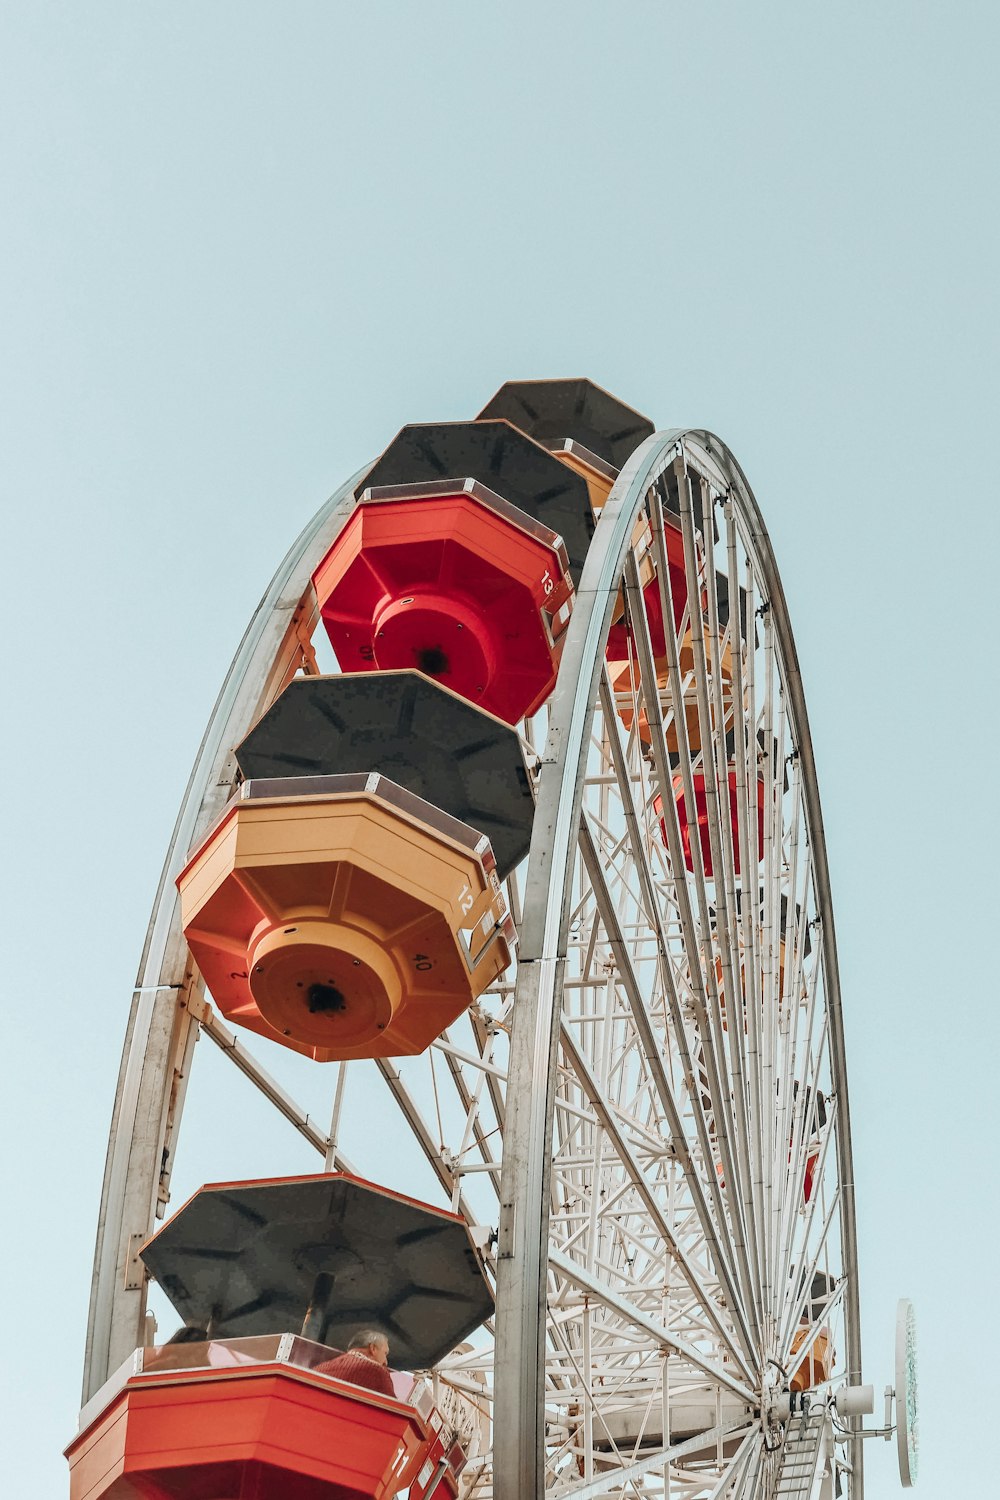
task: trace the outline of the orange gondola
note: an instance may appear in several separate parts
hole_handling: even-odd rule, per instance
[[[376,773],[245,782],[178,878],[185,936],[213,997],[225,1016],[318,1061],[421,1052],[509,966],[513,936],[488,839]]]

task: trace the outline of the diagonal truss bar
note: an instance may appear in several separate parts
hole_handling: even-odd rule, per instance
[[[658,782],[661,801],[661,822],[666,831],[671,868],[675,873],[675,889],[689,971],[692,977],[691,993],[700,1032],[720,1152],[728,1182],[738,1180],[730,1128],[729,1085],[722,1071],[726,1061],[714,964],[705,965],[709,1007],[705,1005],[699,981],[703,967],[687,881],[677,805],[669,777],[669,761],[648,621],[635,557],[631,552],[626,560],[626,586],[654,760],[654,777]],[[730,1223],[736,1265],[742,1285],[738,1301],[749,1309],[759,1335],[759,1310],[754,1293],[755,1284],[747,1252],[739,1198],[734,1198],[728,1215],[718,1174],[708,1170],[709,1186],[718,1224]],[[688,817],[694,818],[695,801],[685,738],[686,728],[684,711],[678,713],[676,726]],[[706,1164],[713,1163],[712,1139],[697,1086],[692,1091],[692,1105],[700,1143]],[[708,904],[703,873],[696,881],[703,932],[709,932]],[[665,615],[664,632],[671,669],[676,659],[676,644],[670,624],[674,615]],[[684,1032],[674,985],[668,983],[667,996],[676,1014],[678,1040]],[[700,838],[695,826],[689,843],[699,868],[701,857]]]
[[[610,948],[614,954],[635,1026],[643,1046],[643,1059],[649,1070],[671,1131],[672,1142],[688,1183],[706,1242],[710,1247],[727,1304],[732,1309],[743,1334],[747,1354],[752,1353],[753,1343],[742,1315],[743,1302],[732,1275],[731,1267],[704,1191],[702,1179],[688,1145],[681,1112],[664,1065],[661,1046],[629,953],[605,879],[599,855],[585,821],[580,830],[580,845]],[[696,1080],[689,1074],[689,1087],[697,1094]]]
[[[321,1155],[326,1157],[331,1146],[330,1138],[271,1076],[224,1023],[205,1000],[189,1000],[189,1008],[199,1021],[201,1030],[220,1050],[260,1091]],[[333,1168],[349,1172],[354,1170],[345,1156],[339,1150],[335,1150]]]
[[[560,1044],[588,1097],[616,1153],[628,1172],[633,1184],[653,1222],[679,1265],[694,1296],[732,1357],[739,1365],[747,1381],[753,1382],[754,1375],[723,1321],[711,1296],[702,1284],[701,1278],[665,1215],[622,1131],[614,1114],[607,1105],[600,1087],[586,1060],[564,1026]]]
[[[742,1422],[729,1425],[721,1424],[704,1433],[662,1449],[621,1469],[609,1471],[593,1481],[559,1492],[559,1500],[604,1500],[613,1489],[624,1492],[625,1488],[652,1471],[718,1444],[744,1431],[747,1425]],[[718,1500],[747,1461],[755,1440],[760,1442],[760,1429],[755,1425],[749,1429],[706,1500]]]
[[[449,1197],[453,1196],[455,1189],[455,1174],[445,1162],[420,1109],[391,1059],[374,1059],[378,1069],[410,1127],[441,1186]],[[463,1195],[459,1194],[456,1211],[463,1215],[471,1225],[476,1222],[475,1216]]]
[[[724,1387],[751,1407],[755,1406],[758,1398],[750,1388],[739,1381],[723,1366],[708,1358],[698,1349],[677,1336],[631,1301],[617,1293],[603,1281],[587,1272],[582,1266],[555,1250],[550,1250],[548,1264],[567,1280],[614,1312],[626,1322],[646,1332],[657,1344],[677,1354],[708,1377],[713,1384]]]

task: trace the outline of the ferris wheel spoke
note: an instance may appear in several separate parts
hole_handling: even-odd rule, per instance
[[[493,1061],[485,1056],[474,1057],[451,1046],[447,1028],[434,1046],[443,1052],[462,1109],[466,1116],[466,1124],[458,1154],[459,1161],[473,1142],[483,1163],[489,1166],[488,1177],[499,1199],[500,1168],[493,1162],[487,1134],[479,1120],[480,1101],[483,1088]],[[472,1068],[477,1075],[475,1085],[470,1089],[462,1071],[463,1065]]]
[[[626,591],[631,605],[637,612],[633,623],[638,647],[640,681],[656,765],[663,768],[669,764],[649,632],[634,553],[626,559]],[[707,1167],[713,1159],[712,1133],[702,1102],[694,1059],[686,1052],[684,1023],[675,978],[668,959],[661,966],[684,1066],[700,1144],[708,1172],[710,1193],[718,1223],[725,1224],[728,1216],[718,1176]],[[731,1164],[724,1113],[725,1088],[719,1073],[719,1055],[712,1041],[712,1030],[698,986],[691,987],[702,1040],[708,1042],[706,1080],[716,1130],[722,1142],[723,1161]],[[676,803],[664,772],[659,773],[660,824],[667,831],[671,868],[683,872],[684,862]],[[688,968],[692,974],[701,972],[701,961],[686,880],[682,873],[675,883],[677,907]],[[669,954],[670,946],[658,922],[658,936],[663,954]],[[737,1262],[742,1250],[742,1236],[737,1232],[733,1235]],[[671,631],[665,632],[669,650]]]
[[[709,605],[705,630],[692,630],[691,637],[708,825],[714,881],[714,925],[722,974],[722,993],[730,995],[733,1011],[737,1005],[739,965],[730,941],[730,907],[735,905],[734,866],[730,819],[722,817],[721,788],[725,786],[727,806],[729,799],[728,755],[720,686],[721,666],[715,566],[711,545],[714,523],[707,484],[679,458],[675,466],[683,533],[689,599],[698,596],[695,523],[699,522],[706,556],[705,590]],[[753,1195],[749,1119],[746,1107],[746,1064],[741,1027],[734,1016],[732,1025],[724,1024],[713,965],[705,964],[710,1003],[715,995],[720,1011],[714,1045],[730,1059],[729,1105],[734,1122],[736,1175],[732,1186],[740,1201],[746,1226],[752,1286],[761,1287],[759,1215],[761,1207]],[[685,765],[691,759],[685,724],[677,726],[687,804],[694,796],[686,789],[691,779]],[[718,702],[710,706],[708,666],[705,645],[706,632],[713,651],[712,676]],[[701,904],[705,876],[699,841],[695,861],[695,880]],[[692,482],[701,495],[703,516],[695,517],[691,497]],[[713,926],[706,893],[702,921],[707,933]],[[657,548],[663,549],[662,506],[657,517]],[[667,575],[664,590],[671,588]],[[713,751],[709,762],[706,746]]]
[[[812,1038],[815,993],[814,989],[809,996],[805,1035],[807,1053],[793,1113],[792,1127],[788,1139],[788,1152],[784,1164],[777,1164],[783,1191],[781,1229],[779,1236],[780,1258],[775,1270],[776,1307],[788,1266],[793,1238],[794,1216],[806,1199],[805,1184],[812,1138],[806,1139],[806,1128],[810,1113],[817,1109],[818,1075],[827,1036],[828,1018],[823,1015],[817,1039]],[[829,1141],[833,1134],[836,1116],[835,1101],[830,1101],[825,1140]],[[814,1166],[814,1178],[819,1182],[825,1160],[824,1146]],[[815,1207],[815,1196],[807,1207]]]
[[[761,1131],[756,1126],[767,1108],[761,1089],[762,1007],[758,935],[759,889],[756,849],[758,789],[755,672],[756,615],[754,610],[755,578],[748,558],[744,597],[747,649],[745,663],[742,650],[733,651],[734,700],[744,711],[734,717],[734,754],[737,801],[737,839],[740,867],[739,938],[742,957],[739,993],[742,999],[741,1041],[748,1081],[747,1113],[754,1126],[750,1132],[750,1194],[753,1216],[755,1255],[759,1265],[763,1255],[762,1232],[764,1216],[764,1143]],[[727,532],[730,597],[737,612],[742,605],[736,554],[736,529],[730,517]]]
[[[602,666],[599,688],[600,709],[605,727],[605,740],[611,766],[620,795],[627,844],[633,856],[641,891],[643,913],[654,934],[659,937],[660,919],[659,912],[660,906],[655,885],[644,824],[637,809],[627,754],[622,747],[618,727],[618,717],[614,704],[606,660]],[[638,720],[637,709],[632,723]]]
[[[845,1284],[840,1282],[827,1296],[810,1324],[801,1341],[798,1353],[794,1353],[790,1346],[783,1350],[785,1368],[789,1378],[793,1377],[801,1365],[810,1355],[816,1340],[829,1320],[838,1303],[842,1300]]]
[[[416,1101],[403,1079],[399,1070],[391,1059],[375,1059],[377,1068],[400,1109],[441,1187],[454,1205],[454,1209],[474,1225],[478,1221],[459,1186],[460,1180],[445,1159]]]
[[[799,1089],[789,1121],[786,1114],[783,1133],[779,1138],[779,1149],[783,1151],[785,1160],[774,1163],[778,1177],[780,1217],[776,1242],[772,1281],[775,1289],[772,1310],[776,1316],[780,1304],[796,1214],[807,1197],[806,1185],[810,1160],[816,1165],[813,1155],[813,1136],[806,1140],[804,1132],[806,1113],[805,1086]]]
[[[732,1489],[730,1500],[752,1500],[761,1500],[767,1491],[769,1475],[774,1475],[774,1458],[766,1449],[761,1440],[753,1447],[747,1467]]]
[[[750,1388],[737,1380],[724,1366],[705,1356],[700,1350],[680,1339],[631,1300],[620,1295],[599,1278],[590,1274],[575,1261],[554,1250],[549,1255],[549,1263],[561,1276],[614,1313],[629,1327],[641,1330],[662,1346],[671,1349],[709,1378],[713,1385],[723,1386],[752,1407],[757,1398]]]
[[[801,909],[798,905],[799,845],[801,802],[799,795],[799,773],[797,762],[793,769],[791,789],[793,814],[789,840],[787,889],[784,895],[786,917],[781,938],[779,1021],[781,1064],[778,1083],[776,1149],[781,1154],[775,1162],[776,1189],[775,1206],[775,1228],[772,1253],[771,1278],[777,1300],[780,1269],[779,1263],[787,1225],[787,1212],[791,1199],[789,1182],[799,1162],[797,1151],[800,1139],[795,1127],[794,1093],[800,1014],[799,995],[802,946],[804,942],[807,884],[803,886]],[[789,923],[797,910],[799,914],[793,930]],[[808,856],[805,873],[808,881]]]
[[[744,1436],[739,1447],[728,1463],[710,1492],[706,1495],[706,1500],[724,1500],[728,1497],[735,1496],[741,1482],[747,1473],[761,1444],[760,1428],[752,1427]]]
[[[760,1205],[753,1193],[752,1145],[744,1026],[738,1012],[743,1002],[743,978],[736,922],[738,911],[734,872],[740,868],[738,843],[734,848],[731,818],[722,816],[722,797],[730,804],[730,782],[727,717],[722,695],[724,647],[720,632],[717,573],[710,543],[715,531],[710,489],[703,477],[695,478],[702,505],[701,528],[710,559],[705,571],[707,604],[705,632],[708,641],[711,670],[709,674],[704,643],[699,632],[693,635],[694,659],[701,741],[714,749],[712,772],[716,791],[712,829],[720,847],[722,882],[715,881],[716,910],[715,923],[719,940],[723,995],[729,995],[732,1014],[726,1029],[734,1087],[732,1099],[743,1180],[743,1190],[751,1249],[756,1257],[759,1242],[755,1226],[759,1219]],[[726,634],[730,663],[742,658],[743,636],[741,627],[738,582],[729,585],[730,608]],[[658,548],[662,548],[662,508],[658,516]],[[687,483],[680,489],[683,518],[688,487]],[[733,714],[737,701],[729,691]]]
[[[831,1194],[831,1200],[814,1240],[811,1235],[817,1205],[821,1196],[819,1191],[815,1192],[808,1206],[801,1234],[798,1239],[802,1261],[792,1263],[790,1275],[795,1275],[796,1285],[786,1284],[785,1293],[786,1307],[780,1334],[780,1345],[785,1348],[789,1347],[804,1295],[803,1289],[808,1288],[819,1266],[840,1201],[840,1194],[838,1189]],[[823,1144],[820,1165],[825,1165],[826,1153],[832,1136],[827,1136]]]
[[[759,901],[758,952],[754,975],[759,984],[759,1000],[755,1010],[757,1037],[755,1058],[758,1111],[755,1115],[755,1135],[759,1152],[759,1190],[761,1209],[759,1228],[762,1277],[770,1249],[770,1215],[773,1183],[774,1111],[775,1105],[774,1082],[773,990],[771,983],[772,947],[773,795],[770,712],[773,683],[768,646],[768,610],[763,613],[764,644],[762,673],[759,681],[755,669],[752,680],[761,693],[760,717],[748,717],[746,754],[748,762],[749,809],[748,847],[752,849],[755,830],[763,826],[763,857],[756,880],[759,884]],[[770,1281],[764,1289],[765,1305],[770,1303]]]
[[[827,1037],[828,1021],[825,1014],[821,1023],[816,1050],[807,1060],[799,1093],[801,1104],[797,1100],[797,1124],[789,1147],[790,1163],[786,1161],[784,1169],[788,1213],[785,1222],[790,1228],[793,1216],[804,1206],[804,1234],[807,1239],[819,1198],[818,1192],[814,1190],[806,1199],[806,1175],[812,1139],[806,1140],[805,1131],[807,1113],[816,1110],[817,1082],[821,1051]],[[828,1144],[835,1137],[837,1116],[836,1100],[832,1099],[824,1106],[827,1110],[827,1124],[819,1133],[819,1151],[813,1173],[813,1188],[822,1182]],[[790,1248],[793,1236],[790,1231],[785,1240],[786,1248]]]
[[[325,1158],[332,1147],[330,1137],[256,1059],[204,1000],[198,999],[191,995],[188,1004],[189,1009],[198,1020],[201,1031],[302,1135]],[[336,1151],[337,1170],[353,1171],[346,1157]]]
[[[641,1495],[647,1492],[638,1488],[637,1481],[654,1472],[721,1441],[731,1440],[745,1432],[736,1453],[725,1465],[725,1470],[711,1490],[706,1495],[706,1500],[721,1500],[747,1463],[755,1442],[759,1440],[758,1428],[745,1429],[745,1423],[734,1423],[713,1428],[697,1436],[660,1449],[616,1471],[607,1472],[594,1480],[559,1491],[560,1500],[602,1500],[609,1496]]]
[[[677,873],[676,893],[686,958],[691,975],[705,975],[705,986],[691,984],[691,998],[704,1047],[702,1052],[719,1153],[730,1190],[728,1209],[717,1173],[710,1171],[709,1187],[719,1224],[728,1222],[742,1297],[759,1336],[761,1309],[746,1244],[743,1201],[735,1185],[739,1180],[729,1124],[730,1091],[721,1014],[714,964],[703,964],[688,886],[677,804],[666,769],[670,764],[665,735],[649,629],[635,557],[631,552],[626,560],[626,587],[637,645],[640,683],[646,710],[661,804],[660,825],[666,830],[671,868]],[[702,931],[708,933],[710,926],[699,833],[696,827],[691,830],[690,844],[696,873],[693,877]],[[693,819],[696,802],[687,749],[685,715],[680,714],[676,723],[685,801],[689,819]],[[707,1164],[714,1160],[713,1144],[693,1068],[690,1082],[700,1143]],[[678,657],[672,629],[664,628],[669,674],[677,701],[681,701]],[[668,567],[666,580],[660,572],[661,591],[664,587],[663,620],[673,620]],[[675,986],[669,984],[668,992],[674,1009]]]
[[[731,1358],[740,1366],[747,1381],[752,1382],[754,1374],[721,1316],[713,1298],[669,1222],[635,1155],[629,1145],[586,1060],[564,1029],[561,1044],[619,1159],[624,1166],[653,1224],[675,1258],[693,1293],[715,1332],[725,1345]]]
[[[781,752],[784,736],[785,699],[780,693],[775,705],[776,679],[775,645],[772,613],[765,615],[766,692],[765,697],[763,766],[765,773],[764,834],[764,960],[763,965],[765,1061],[761,1092],[769,1104],[762,1121],[766,1128],[765,1145],[766,1176],[765,1181],[766,1213],[764,1240],[765,1252],[763,1287],[766,1306],[771,1303],[778,1151],[784,1149],[778,1138],[778,1055],[780,987],[779,943],[781,930],[780,881],[783,813],[782,783],[784,771]]]
[[[753,1341],[746,1323],[743,1298],[706,1197],[703,1180],[689,1148],[681,1110],[664,1067],[660,1044],[649,1009],[634,969],[603,874],[600,858],[585,822],[580,829],[580,842],[588,872],[606,932],[608,947],[615,956],[636,1029],[642,1040],[646,1064],[649,1069],[702,1225],[702,1229],[710,1246],[727,1302],[740,1323],[747,1354],[753,1349]],[[702,1148],[708,1163],[712,1161],[707,1128],[701,1111]],[[688,1075],[691,1100],[696,1112],[701,1110],[693,1071]],[[712,1180],[716,1175],[707,1169]]]

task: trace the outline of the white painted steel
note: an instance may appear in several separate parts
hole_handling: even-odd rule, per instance
[[[475,1409],[479,1448],[463,1477],[462,1500],[524,1500],[528,1496],[667,1495],[693,1500],[770,1496],[780,1471],[781,1428],[765,1432],[758,1419],[815,1333],[828,1327],[839,1352],[834,1378],[856,1385],[860,1378],[853,1186],[836,949],[819,803],[799,673],[777,572],[755,501],[730,453],[709,433],[673,431],[650,438],[631,458],[602,513],[580,583],[553,698],[522,732],[538,798],[530,856],[507,884],[519,938],[516,967],[420,1058],[383,1061],[376,1067],[415,1156],[429,1166],[443,1202],[496,1232],[483,1257],[497,1290],[496,1323],[441,1363],[436,1379]],[[267,1067],[255,1060],[203,1002],[178,929],[172,879],[187,849],[224,801],[232,781],[231,748],[296,669],[314,670],[308,577],[350,510],[353,479],[335,496],[285,559],[231,669],[189,786],[157,900],[127,1037],[102,1201],[85,1388],[92,1392],[140,1338],[143,1290],[124,1291],[122,1271],[130,1238],[148,1231],[165,1199],[198,1018],[222,1051],[332,1165],[352,1119],[375,1108],[353,1065],[330,1071],[329,1136],[280,1083],[282,1050],[265,1043]],[[641,596],[649,572],[632,539],[644,516],[665,620],[674,619],[666,534],[683,537],[687,607],[659,670]],[[621,604],[632,621],[635,687],[615,697],[604,658],[609,625]],[[721,879],[708,879],[700,841],[677,811],[675,777],[689,811],[704,772],[708,854]],[[355,1171],[408,1191],[407,1166],[366,1158],[351,1145]],[[803,1319],[804,1290],[816,1271],[839,1282],[817,1316]],[[853,1443],[850,1500],[862,1500],[860,1440]],[[757,806],[765,820],[764,861],[756,867]],[[736,780],[736,836],[728,813],[730,772]],[[827,1125],[817,1128],[816,1090],[827,1096]],[[705,1412],[702,1432],[683,1430],[693,1411]],[[748,602],[742,631],[735,619],[741,586]],[[807,1206],[803,1186],[811,1160],[816,1184]],[[648,723],[648,750],[635,732],[640,713]],[[719,568],[731,611],[722,619]]]
[[[838,1276],[847,1311],[840,1352],[852,1372],[859,1363],[851,1156],[833,923],[811,746],[795,653],[777,573],[756,504],[731,456],[710,434],[670,434],[652,439],[637,452],[615,487],[587,560],[544,745],[534,839],[527,877],[511,1056],[498,1259],[496,1495],[502,1500],[560,1488],[548,1459],[544,1420],[552,1398],[545,1345],[554,1300],[552,1243],[559,1230],[550,1166],[559,1048],[572,983],[569,961],[574,897],[574,839],[588,787],[613,785],[615,777],[590,776],[585,740],[613,597],[623,572],[634,626],[640,687],[632,711],[646,710],[652,758],[649,778],[662,797],[669,872],[682,871],[681,830],[670,785],[664,715],[630,539],[636,516],[648,506],[663,593],[663,618],[672,618],[657,480],[675,467],[689,599],[706,596],[706,634],[692,633],[693,668],[683,682],[678,650],[667,630],[668,704],[682,702],[693,684],[701,744],[712,744],[705,799],[712,864],[726,879],[706,882],[698,837],[691,839],[692,870],[666,896],[675,929],[673,944],[700,979],[684,998],[695,1014],[689,1039],[676,977],[662,960],[662,922],[646,901],[644,916],[658,948],[663,996],[674,1021],[672,1063],[681,1060],[688,1129],[676,1128],[677,1098],[650,1027],[649,963],[639,983],[592,858],[584,860],[606,939],[643,1041],[645,1063],[659,1078],[660,1116],[680,1150],[694,1217],[713,1256],[716,1292],[734,1320],[730,1338],[743,1337],[763,1393],[770,1364],[789,1360],[798,1290],[817,1271]],[[730,700],[743,705],[750,730],[737,756],[738,851],[722,811],[730,752],[713,727],[725,718],[719,661],[726,632],[720,631],[714,567],[705,565],[705,539],[715,531],[715,501],[722,503],[730,601],[737,600],[736,551],[743,549],[751,621],[760,598],[762,648],[734,661]],[[621,809],[638,886],[649,892],[633,804],[637,765]],[[673,720],[687,808],[693,805],[693,757],[683,714]],[[747,993],[747,1033],[722,1017],[721,993],[734,994],[741,969]],[[759,804],[765,828],[761,927],[752,918],[758,882],[753,846]],[[746,1472],[747,1493],[776,1484],[777,1463],[763,1454]],[[821,1086],[830,1101],[826,1133],[816,1142],[806,1103]],[[714,921],[721,983],[698,951]],[[780,895],[799,919],[783,930],[789,959],[779,963]],[[818,1145],[815,1190],[807,1208],[802,1200],[811,1147]],[[861,1496],[860,1442],[853,1443],[852,1495]],[[825,1325],[801,1319],[806,1344]],[[702,1085],[696,1083],[690,1054],[700,1047]],[[804,948],[808,932],[814,956],[807,983]],[[838,1170],[825,1172],[832,1140]],[[618,784],[630,779],[613,753]],[[621,1152],[622,1166],[635,1178],[629,1153]],[[744,878],[733,880],[737,851]],[[548,1389],[544,1406],[532,1385]],[[791,792],[783,791],[788,756]],[[780,1170],[788,1139],[788,1171]]]
[[[243,637],[212,713],[187,786],[160,879],[134,993],[116,1094],[101,1199],[84,1366],[83,1398],[85,1402],[141,1340],[146,1291],[125,1291],[123,1283],[129,1236],[149,1233],[167,1192],[174,1131],[179,1117],[197,1029],[183,1000],[197,989],[179,922],[179,903],[174,881],[192,844],[220,811],[231,791],[236,768],[232,749],[303,662],[303,648],[315,627],[306,589],[313,566],[341,528],[352,506],[357,475],[345,483],[307,525],[277,570]]]
[[[873,1415],[875,1403],[875,1393],[873,1384],[854,1387],[843,1386],[835,1392],[836,1411],[839,1417]]]

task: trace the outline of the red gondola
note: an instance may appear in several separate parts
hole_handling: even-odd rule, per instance
[[[175,1370],[158,1368],[154,1350],[142,1351],[139,1371],[130,1375],[67,1449],[70,1471],[70,1500],[236,1500],[251,1495],[257,1500],[378,1500],[395,1494],[418,1475],[437,1435],[426,1416],[409,1404],[282,1362],[231,1363],[227,1367]]]
[[[511,724],[536,711],[552,691],[573,594],[567,551],[560,537],[549,528],[474,480],[369,490],[312,577],[322,617],[343,671],[416,668]]]
[[[712,878],[713,872],[705,776],[696,772],[692,777],[695,799],[695,819],[706,878]],[[678,815],[685,863],[689,871],[694,872],[691,833],[682,779],[675,776],[673,786]],[[736,874],[740,874],[739,821],[736,772],[730,771],[728,779],[730,824],[733,846],[734,868]],[[757,824],[757,864],[764,858],[764,783],[758,781]],[[659,815],[663,840],[667,842],[666,824],[662,816],[662,800],[658,794],[654,801],[654,811]]]

